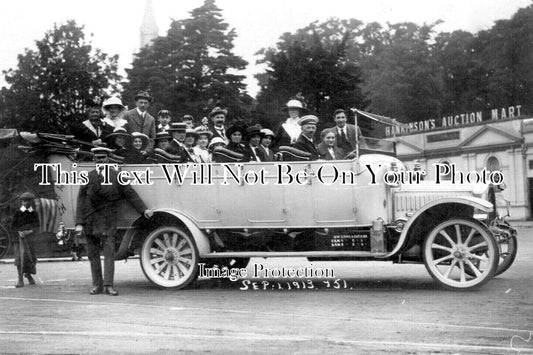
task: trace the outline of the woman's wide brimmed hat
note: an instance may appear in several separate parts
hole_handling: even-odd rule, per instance
[[[265,128],[260,130],[263,135],[263,137],[269,136],[273,138],[275,138],[275,135],[273,131],[269,129]]]
[[[254,126],[251,126],[246,129],[246,136],[248,139],[255,135],[259,135],[261,137],[264,135],[261,133],[261,129],[260,126],[256,125],[252,125]]]
[[[133,132],[131,135],[133,140],[136,138],[140,138],[142,141],[142,148],[140,149],[143,149],[148,145],[149,141],[149,137],[145,134],[138,132]]]
[[[107,110],[112,106],[118,106],[122,109],[126,108],[123,106],[121,99],[115,96],[113,96],[104,101],[103,106],[104,109]]]
[[[199,126],[195,128],[195,130],[199,136],[202,135],[206,135],[208,139],[211,139],[212,135],[213,137],[213,132],[212,132],[205,127],[203,126]]]
[[[170,132],[186,132],[187,127],[186,123],[180,122],[170,123],[170,128],[167,130]]]
[[[119,127],[117,128],[115,128],[113,132],[104,138],[104,140],[108,141],[112,141],[117,137],[123,136],[122,137],[126,138],[127,141],[131,141],[132,139],[132,135],[127,132],[126,129]]]
[[[211,149],[214,145],[219,144],[223,145],[224,147],[226,144],[226,143],[223,138],[219,137],[216,137],[212,139],[207,147]]]
[[[306,109],[301,101],[296,99],[292,99],[287,102],[286,106],[282,108],[283,111],[287,111],[290,109],[297,109],[302,113],[308,112],[308,110]]]
[[[246,135],[246,131],[245,127],[244,127],[236,125],[234,126],[232,126],[226,130],[225,134],[228,139],[231,139],[231,135],[236,132],[240,132],[244,137]]]

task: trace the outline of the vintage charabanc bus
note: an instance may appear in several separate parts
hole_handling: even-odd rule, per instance
[[[154,214],[150,220],[139,216],[126,202],[120,206],[118,226],[121,236],[118,240],[116,259],[120,260],[138,254],[142,270],[149,281],[161,288],[175,289],[184,288],[197,278],[199,263],[236,268],[245,267],[251,257],[305,257],[310,260],[383,261],[424,264],[428,272],[437,283],[446,288],[463,290],[481,286],[511,265],[516,254],[516,232],[495,209],[494,190],[487,184],[455,184],[423,180],[409,183],[409,177],[417,176],[394,157],[394,142],[367,139],[367,146],[350,160],[322,161],[288,161],[264,162],[193,164],[150,164],[120,165],[119,169]],[[49,163],[57,164],[50,175],[58,196],[62,226],[57,238],[72,238],[79,185],[73,182],[78,174],[95,168],[95,162],[76,160],[72,151],[59,149],[50,151]],[[64,178],[68,174],[71,184],[65,184]]]

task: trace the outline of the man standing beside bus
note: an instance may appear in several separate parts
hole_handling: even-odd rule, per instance
[[[146,208],[145,204],[131,186],[119,184],[117,171],[108,165],[107,169],[102,166],[89,172],[88,179],[88,184],[81,186],[78,194],[76,214],[76,234],[81,235],[84,231],[87,239],[88,256],[90,261],[93,286],[89,293],[93,295],[103,293],[117,297],[118,293],[114,288],[114,271],[115,239],[117,232],[117,209],[120,202],[125,199],[141,214],[146,218],[151,218],[153,212]],[[94,154],[97,165],[109,163],[109,155],[113,150],[103,147],[98,147],[91,150]],[[104,258],[104,273],[103,278],[100,256],[100,245],[103,246]],[[105,181],[107,177],[110,181]]]

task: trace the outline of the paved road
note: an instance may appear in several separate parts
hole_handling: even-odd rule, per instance
[[[321,354],[325,352],[355,354],[428,354],[533,354],[533,340],[526,342],[533,333],[533,252],[532,229],[520,229],[519,234],[519,253],[514,265],[504,274],[492,280],[480,290],[469,292],[453,292],[439,289],[421,265],[396,265],[376,262],[342,263],[314,263],[314,267],[333,267],[338,284],[332,279],[312,279],[312,283],[289,283],[278,280],[254,280],[234,282],[215,280],[198,280],[190,289],[179,291],[162,291],[152,287],[144,277],[137,260],[116,263],[116,287],[122,294],[118,297],[88,295],[90,274],[88,262],[51,262],[39,264],[39,284],[15,290],[15,270],[12,264],[0,264],[0,353],[93,354],[143,353],[164,354],[189,353],[272,353]],[[298,267],[311,265],[304,259],[252,259],[248,269],[250,274],[254,263],[261,263],[266,267],[287,266]]]

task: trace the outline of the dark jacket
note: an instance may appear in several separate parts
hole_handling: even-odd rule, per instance
[[[71,130],[76,139],[90,143],[94,141],[99,139],[103,139],[113,132],[114,128],[108,124],[102,121],[100,125],[96,127],[87,119],[81,123],[73,126]]]
[[[111,185],[102,185],[104,177],[95,170],[90,171],[88,175],[89,182],[85,185],[82,185],[78,193],[76,215],[76,224],[84,225],[85,233],[89,235],[115,235],[117,224],[117,209],[122,200],[127,200],[135,209],[140,215],[147,209],[145,204],[131,186],[119,184],[117,178],[118,172],[110,167],[109,174]]]
[[[258,149],[261,153],[263,156],[262,162],[263,161],[274,161],[274,151],[270,148],[269,148],[267,153],[267,150],[261,145],[259,145]]]
[[[356,144],[358,140],[361,148],[366,148],[366,143],[363,137],[360,129],[354,125],[350,124],[346,124],[346,136],[344,139],[340,133],[337,126],[330,128],[335,131],[337,146],[345,151],[346,155],[356,149]]]
[[[319,153],[315,144],[301,134],[300,135],[297,140],[292,146],[292,147],[303,151],[308,152],[312,155],[310,160],[317,160],[319,157]]]
[[[225,148],[234,152],[239,153],[244,155],[244,157],[243,161],[246,162],[250,161],[250,156],[248,152],[246,150],[244,145],[243,144],[230,142]]]
[[[256,156],[258,159],[259,157],[259,161],[265,161],[264,150],[260,150],[257,146],[255,153],[252,149],[249,144],[247,145],[246,145],[244,149],[246,156],[245,160],[248,161],[257,162]]]
[[[319,153],[321,159],[330,160],[340,160],[344,159],[345,155],[345,154],[344,150],[334,145],[333,147],[334,155],[335,153],[335,158],[331,155],[325,144],[323,142],[318,145],[317,149]]]
[[[28,230],[33,230],[34,234],[38,232],[39,224],[39,218],[37,213],[34,209],[30,212],[29,210],[21,211],[20,209],[15,212],[11,225],[12,231],[16,232]]]
[[[146,149],[148,151],[153,150],[154,145],[154,141],[156,134],[156,125],[154,117],[147,112],[145,114],[144,118],[140,116],[136,108],[124,113],[123,118],[128,121],[128,133],[138,132],[146,134],[149,137],[150,141]]]

